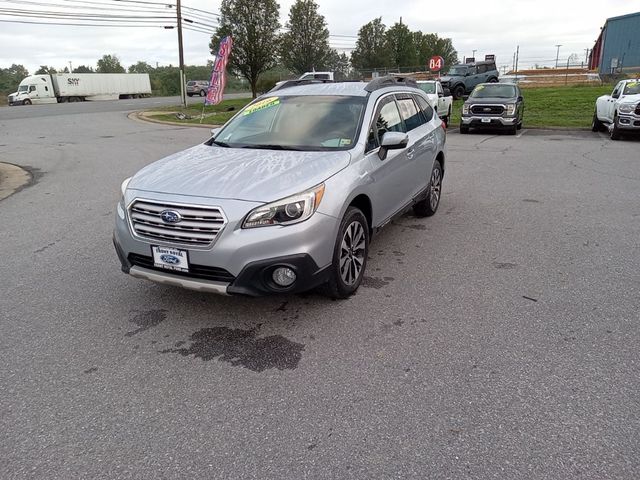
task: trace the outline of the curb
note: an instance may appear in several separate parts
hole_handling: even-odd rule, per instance
[[[16,165],[0,162],[0,201],[10,196],[23,188],[32,182],[33,178],[32,174],[26,170]]]
[[[220,127],[220,125],[208,124],[191,124],[175,122],[156,120],[158,119],[153,119],[147,116],[148,114],[163,113],[161,114],[173,113],[171,112],[165,112],[140,111],[136,112],[133,112],[127,115],[128,119],[139,121],[164,125],[187,127],[207,128],[208,129]]]

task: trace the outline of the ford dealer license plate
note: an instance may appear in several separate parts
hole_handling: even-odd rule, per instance
[[[187,272],[189,267],[188,260],[188,251],[169,247],[155,246],[151,246],[154,262],[154,266],[166,269]]]
[[[482,118],[481,121],[483,123],[491,123],[491,119],[489,118]]]

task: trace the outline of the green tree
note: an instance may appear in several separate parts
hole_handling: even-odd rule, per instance
[[[132,65],[128,68],[128,72],[131,73],[151,73],[154,69],[151,65],[146,62],[142,61],[138,61],[136,64]]]
[[[417,53],[414,42],[414,35],[404,23],[395,23],[390,29],[386,31],[385,36],[387,48],[390,56],[390,64],[399,67],[405,67],[416,66],[418,62]]]
[[[73,73],[94,73],[94,69],[91,67],[83,65],[81,65],[74,69],[73,68]]]
[[[56,69],[53,67],[41,65],[37,71],[35,73],[36,75],[43,74],[53,74],[58,73]]]
[[[286,25],[288,31],[281,36],[280,49],[280,57],[285,67],[298,74],[314,70],[323,70],[327,69],[331,51],[329,44],[329,32],[325,18],[318,13],[318,4],[313,0],[296,0],[289,11],[289,19]]]
[[[355,72],[352,71],[349,57],[344,53],[339,54],[335,49],[330,49],[326,63],[327,69],[334,72],[334,76],[336,80],[340,81],[352,78],[355,76]]]
[[[386,27],[382,22],[381,17],[373,20],[362,26],[359,30],[355,48],[351,55],[351,62],[354,68],[359,69],[371,69],[379,67],[385,67],[389,65],[389,53],[385,37]]]
[[[458,63],[458,56],[450,38],[440,38],[436,33],[424,34],[421,32],[414,32],[414,43],[416,47],[418,62],[421,65],[426,65],[431,57],[438,55],[444,58],[445,72],[450,66]]]
[[[279,20],[279,6],[276,0],[222,0],[220,9],[221,15],[218,28],[209,45],[212,54],[216,55],[220,40],[223,36],[231,35],[234,41],[228,65],[230,71],[237,75],[244,77],[249,83],[254,99],[257,95],[257,83],[260,75],[276,65],[276,58],[278,38]]]
[[[0,92],[3,96],[6,94],[11,93],[16,91],[20,81],[29,75],[28,70],[22,65],[13,64],[8,68],[0,68]]]
[[[99,73],[125,73],[125,69],[121,64],[119,58],[114,54],[112,55],[104,55],[101,59],[97,61],[97,67],[96,71]]]

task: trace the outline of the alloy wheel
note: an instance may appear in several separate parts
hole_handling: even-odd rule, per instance
[[[342,280],[348,286],[354,285],[358,280],[362,272],[365,260],[365,256],[366,238],[363,226],[359,221],[353,221],[345,230],[342,240],[339,267]]]
[[[435,210],[437,207],[439,202],[441,191],[441,174],[439,169],[434,169],[431,178],[430,199],[429,198],[431,210]]]

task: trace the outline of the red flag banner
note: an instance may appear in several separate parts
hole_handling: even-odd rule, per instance
[[[226,84],[226,68],[231,51],[233,42],[231,36],[226,36],[221,40],[211,76],[210,82],[205,100],[205,105],[217,104],[221,102]]]

